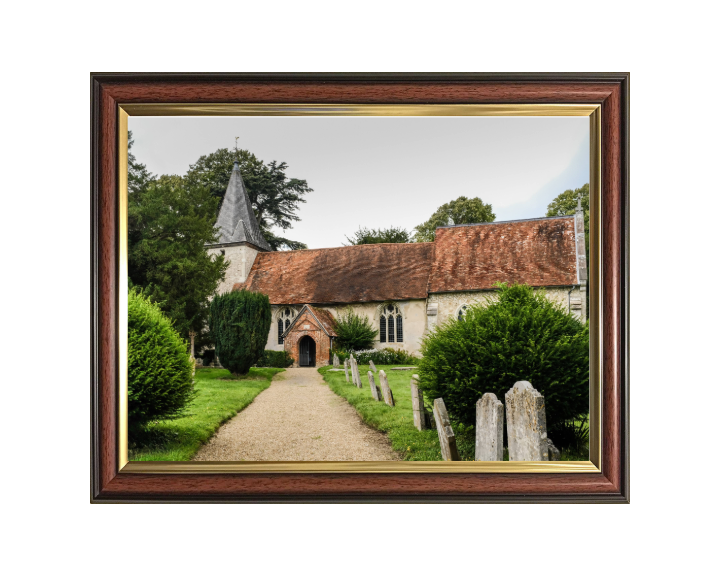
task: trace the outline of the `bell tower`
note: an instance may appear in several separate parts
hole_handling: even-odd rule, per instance
[[[232,288],[233,284],[245,281],[249,273],[258,252],[271,251],[271,248],[263,236],[256,218],[241,175],[238,162],[235,162],[227,190],[215,226],[219,231],[218,243],[206,246],[210,254],[221,254],[230,262],[225,279],[218,287],[218,293],[229,292]]]

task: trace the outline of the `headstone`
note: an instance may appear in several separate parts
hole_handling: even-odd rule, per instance
[[[335,353],[333,356],[333,366],[334,368],[338,368],[340,364],[339,363],[339,358],[337,354]]]
[[[368,378],[372,396],[377,401],[381,400],[377,386],[374,379],[374,375],[372,371],[368,371]]]
[[[354,384],[359,388],[362,388],[362,384],[359,371],[358,365],[356,359],[351,355],[351,364]]]
[[[387,376],[383,370],[379,370],[379,376],[381,385],[382,393],[383,398],[386,404],[390,406],[395,406],[393,395],[388,383]]]
[[[550,461],[556,461],[560,460],[560,451],[548,437],[547,441],[548,447],[548,456]]]
[[[201,358],[195,358],[195,366],[198,367],[202,367],[203,365],[203,359]]]
[[[418,430],[422,430],[426,429],[426,421],[422,391],[418,385],[419,375],[413,375],[411,381],[411,393],[414,425]]]
[[[441,447],[441,452],[443,460],[448,461],[458,461],[460,460],[456,444],[455,436],[450,423],[448,414],[442,397],[434,400],[433,412]]]
[[[369,365],[370,369],[374,372],[377,372],[377,370],[372,360],[369,361]]]
[[[348,361],[347,357],[344,361],[344,368],[346,380],[347,383],[349,383],[348,366]]]
[[[475,461],[503,461],[503,429],[504,421],[502,404],[493,393],[485,393],[476,404],[476,422]]]
[[[544,398],[528,381],[519,381],[505,394],[509,456],[510,461],[548,461],[548,452]]]
[[[416,368],[414,366],[410,366],[408,367],[395,367],[391,368],[391,370],[404,371],[412,370]]]

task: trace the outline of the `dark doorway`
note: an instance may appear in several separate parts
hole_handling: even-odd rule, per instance
[[[299,364],[302,368],[303,366],[314,367],[315,365],[316,345],[314,340],[309,336],[304,336],[299,343]]]

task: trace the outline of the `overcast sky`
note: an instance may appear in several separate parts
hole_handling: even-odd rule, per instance
[[[477,197],[492,205],[498,221],[544,216],[549,202],[566,188],[578,188],[589,181],[589,121],[587,117],[526,118],[472,117],[129,117],[129,126],[134,138],[133,154],[155,174],[183,174],[201,156],[236,144],[266,162],[276,160],[288,163],[287,176],[305,179],[313,190],[299,210],[300,221],[282,235],[305,243],[311,248],[339,246],[360,226],[375,228],[399,226],[409,230],[428,219],[439,206],[460,196]]]

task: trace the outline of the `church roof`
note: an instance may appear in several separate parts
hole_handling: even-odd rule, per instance
[[[427,297],[427,288],[433,252],[433,243],[411,243],[407,244],[374,244],[321,249],[258,253],[245,283],[235,284],[233,290],[242,288],[267,294],[272,304],[321,304],[364,302],[381,302],[389,300],[423,299]]]
[[[536,287],[569,286],[579,285],[575,219],[573,215],[537,219],[438,227],[434,243],[376,244],[321,249],[258,253],[246,282],[233,285],[234,290],[243,288],[268,294],[271,304],[323,304],[424,299],[431,293],[490,290],[496,282],[523,283]]]
[[[221,230],[217,244],[226,244],[240,242],[247,242],[267,251],[271,250],[261,231],[257,221],[239,169],[239,164],[235,162],[228,186],[215,226]]]
[[[435,251],[428,289],[429,293],[492,289],[495,282],[524,283],[534,287],[579,285],[577,265],[575,226],[575,217],[571,216],[441,227],[436,230]]]

